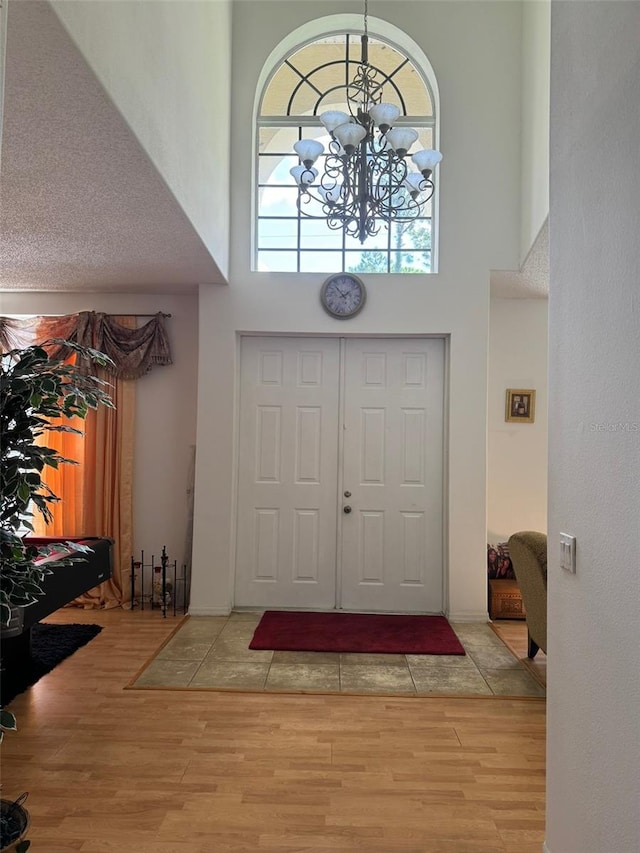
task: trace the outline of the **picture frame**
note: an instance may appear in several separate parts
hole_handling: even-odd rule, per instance
[[[505,422],[533,423],[535,418],[535,395],[536,393],[534,389],[507,389],[506,394]]]

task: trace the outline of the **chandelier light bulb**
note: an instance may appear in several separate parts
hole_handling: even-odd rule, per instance
[[[400,114],[400,110],[396,105],[385,103],[381,103],[370,107],[368,112],[371,119],[384,135],[398,118]]]
[[[388,131],[385,137],[388,143],[395,151],[399,157],[404,157],[413,143],[418,139],[419,134],[415,129],[406,127],[396,127]]]
[[[310,168],[317,159],[323,152],[324,148],[323,144],[315,140],[309,139],[304,139],[296,142],[293,147],[306,168]]]
[[[417,172],[411,172],[407,174],[404,182],[406,186],[413,198],[416,198],[420,193],[426,189],[426,185],[424,176]]]
[[[318,170],[312,166],[308,168],[304,165],[299,165],[290,169],[290,173],[294,178],[299,187],[304,187],[313,184],[318,175]]]
[[[435,167],[442,159],[442,155],[439,151],[430,149],[432,150],[422,150],[412,155],[412,160],[420,171],[424,173],[425,171],[432,172]]]
[[[320,187],[318,191],[321,196],[326,204],[331,205],[335,204],[339,200],[341,191],[341,185],[339,184],[329,189],[322,187]]]
[[[326,129],[331,133],[339,126],[353,121],[353,118],[348,114],[344,112],[336,110],[327,111],[319,115],[319,119]]]
[[[335,128],[334,135],[349,157],[364,138],[367,134],[367,130],[362,125],[355,123],[345,123]]]

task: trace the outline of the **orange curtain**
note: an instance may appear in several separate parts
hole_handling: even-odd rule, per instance
[[[32,522],[37,536],[73,537],[83,535],[84,495],[83,483],[85,442],[83,435],[64,432],[45,431],[39,438],[37,444],[55,449],[62,457],[72,460],[78,464],[61,464],[57,469],[46,466],[42,473],[43,479],[58,498],[64,497],[64,501],[48,504],[54,519],[47,525],[39,512],[35,512]],[[52,426],[69,426],[85,432],[86,422],[80,418],[57,418],[50,421]]]
[[[39,516],[33,521],[36,535],[68,537],[87,536],[106,536],[115,539],[113,574],[111,579],[75,600],[74,605],[86,608],[112,608],[130,603],[130,562],[133,551],[133,511],[132,507],[134,430],[135,426],[135,380],[118,378],[98,370],[99,377],[110,383],[109,393],[115,408],[100,407],[88,413],[86,420],[75,419],[72,425],[83,430],[83,436],[66,433],[47,432],[43,439],[43,443],[58,450],[63,456],[78,461],[78,465],[63,464],[57,469],[45,468],[45,481],[62,500],[51,505],[53,522],[46,526]],[[126,327],[135,328],[135,318],[119,317],[118,322]]]

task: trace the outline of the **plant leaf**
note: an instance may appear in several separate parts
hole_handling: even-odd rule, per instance
[[[16,720],[15,715],[6,709],[2,708],[0,711],[0,726],[2,729],[14,731],[17,730]]]

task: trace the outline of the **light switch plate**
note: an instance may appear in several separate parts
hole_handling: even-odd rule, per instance
[[[563,569],[571,573],[576,573],[576,537],[566,533],[560,532],[560,564]]]

